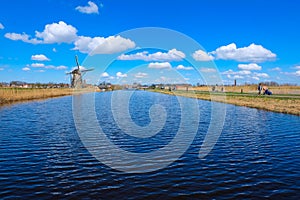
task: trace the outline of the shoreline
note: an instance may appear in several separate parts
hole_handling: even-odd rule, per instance
[[[258,95],[254,93],[246,93],[240,94],[242,93],[224,92],[223,93],[217,92],[201,92],[193,90],[189,91],[176,91],[152,90],[147,91],[158,92],[164,94],[170,95],[181,96],[191,98],[195,98],[208,101],[212,101],[235,105],[242,106],[279,113],[297,115],[295,116],[300,116],[300,95],[279,95],[281,94],[268,96],[264,95]]]
[[[60,97],[73,95],[81,93],[92,92],[96,90],[90,88],[82,90],[77,90],[69,88],[53,88],[43,89],[21,88],[0,88],[0,107],[8,105],[12,105],[16,103],[19,103],[33,101],[44,100],[46,99]]]
[[[226,92],[214,92],[195,90],[194,91],[192,87],[190,91],[180,90],[170,91],[166,90],[154,89],[149,89],[145,91],[158,92],[164,94],[181,96],[191,98],[195,98],[203,100],[212,101],[242,106],[264,110],[269,111],[280,113],[289,114],[300,116],[300,94],[275,94],[270,96],[262,95],[257,95],[257,93],[250,92],[244,93],[232,92],[234,91]],[[96,88],[86,88],[81,90],[77,90],[68,88],[53,88],[45,89],[11,88],[0,88],[0,106],[11,105],[17,103],[39,100],[72,95],[81,94],[79,93],[97,92]]]

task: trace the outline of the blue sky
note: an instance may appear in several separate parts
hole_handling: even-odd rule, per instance
[[[69,78],[65,73],[71,70],[75,65],[74,56],[78,55],[81,65],[86,68],[94,68],[95,70],[84,75],[88,82],[95,83],[104,80],[114,82],[130,83],[130,81],[143,83],[158,82],[177,82],[184,81],[194,84],[198,82],[207,82],[217,76],[221,78],[224,84],[231,84],[235,78],[238,83],[257,83],[263,81],[275,81],[279,83],[286,83],[299,84],[300,76],[300,59],[299,52],[300,42],[299,31],[300,17],[298,13],[300,5],[297,1],[291,0],[280,1],[242,0],[210,0],[162,1],[154,0],[148,1],[80,0],[76,1],[64,0],[49,0],[45,1],[27,0],[0,1],[0,82],[9,82],[15,80],[31,82],[69,82]],[[141,41],[137,31],[131,31],[143,27],[156,27],[168,29],[173,38],[163,34],[158,37],[151,38],[151,29],[147,29],[148,32]],[[153,46],[143,43],[149,38],[153,39]],[[182,38],[171,31],[183,33],[186,37]],[[191,40],[196,41],[200,46],[195,45]],[[169,45],[163,45],[167,40]]]

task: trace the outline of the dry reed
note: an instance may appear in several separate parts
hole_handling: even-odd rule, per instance
[[[233,90],[227,93],[222,93],[206,92],[209,90],[203,90],[204,86],[201,90],[192,91],[192,89],[189,91],[177,91],[155,90],[152,91],[173,95],[177,95],[205,100],[222,102],[237,105],[266,110],[276,112],[296,115],[300,116],[300,97],[299,95],[300,87],[296,87],[286,88],[288,87],[280,88],[276,88],[275,92],[276,91],[280,91],[282,93],[277,93],[277,95],[266,96],[264,95],[257,95],[249,92],[255,89],[253,87],[245,88],[248,93],[243,95],[238,92],[234,93]],[[242,88],[234,88],[238,91]],[[286,96],[279,96],[284,94],[289,94]],[[256,93],[258,91],[253,91]]]
[[[73,90],[68,88],[56,88],[42,89],[22,88],[0,88],[0,105],[3,104],[12,103],[22,101],[32,100],[43,99],[47,98],[54,97],[69,95],[73,94]]]

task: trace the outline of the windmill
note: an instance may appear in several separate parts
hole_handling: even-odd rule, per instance
[[[75,58],[77,66],[78,67],[70,72],[69,72],[65,74],[70,74],[71,80],[71,88],[82,88],[83,86],[82,76],[88,71],[90,71],[94,70],[93,68],[89,69],[80,69],[80,65],[79,64],[77,55],[76,54]]]

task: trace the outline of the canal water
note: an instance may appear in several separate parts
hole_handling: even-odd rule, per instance
[[[211,121],[211,105],[220,103],[197,100],[199,112],[198,128],[188,147],[178,158],[166,166],[147,172],[129,172],[117,169],[102,162],[87,149],[79,133],[74,120],[73,98],[79,98],[86,99],[85,95],[74,97],[70,96],[17,104],[0,108],[0,199],[53,199],[57,198],[70,199],[172,199],[242,199],[246,198],[257,199],[263,198],[278,199],[300,199],[300,117],[226,104],[226,115],[221,135],[210,153],[203,158],[199,158],[199,151],[206,135]],[[152,105],[159,104],[166,115],[166,119],[163,124],[157,121],[162,127],[157,134],[141,138],[128,135],[117,122],[115,112],[118,107],[112,107],[111,101],[113,92],[95,93],[95,111],[98,122],[107,137],[111,142],[125,151],[140,154],[158,151],[171,142],[180,128],[183,112],[177,97],[161,94],[141,91],[137,91],[132,94],[128,107],[130,116],[135,125],[146,128],[154,118],[149,115],[149,111]],[[109,150],[97,146],[100,154],[108,158],[115,158]],[[124,170],[138,164],[126,159],[123,163]],[[87,118],[85,127],[89,127]]]

